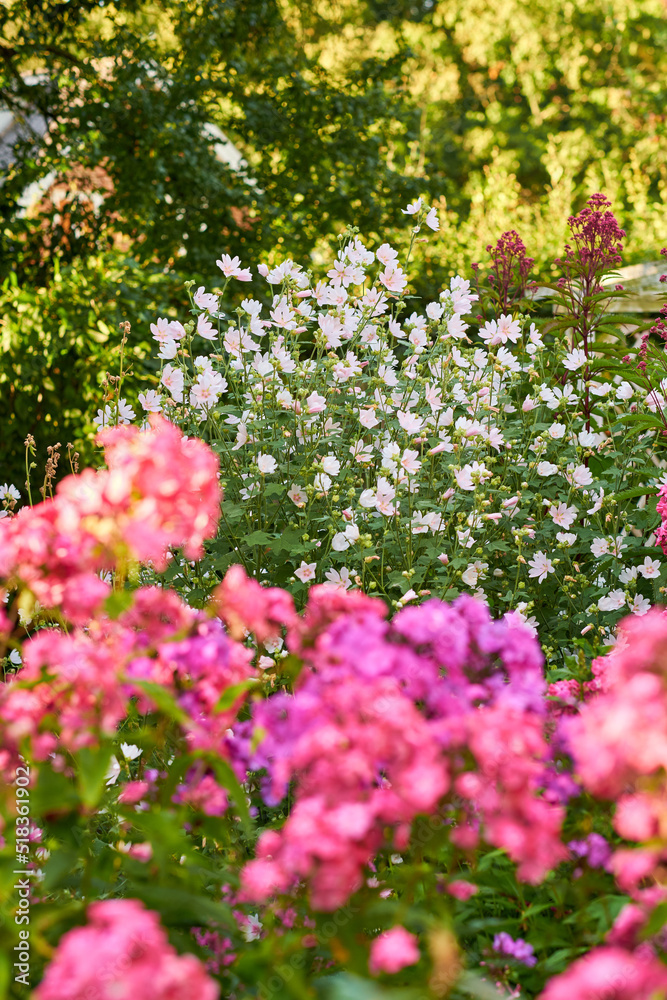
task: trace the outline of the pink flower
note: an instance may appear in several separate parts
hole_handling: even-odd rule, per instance
[[[565,972],[551,980],[538,1000],[591,1000],[596,997],[602,1000],[653,1000],[667,989],[667,968],[650,954],[628,951],[618,947],[600,947],[573,963]]]
[[[234,277],[243,281],[250,281],[252,276],[249,269],[241,269],[241,262],[238,256],[232,257],[227,254],[223,254],[220,260],[216,261],[217,266],[220,268],[226,278]]]
[[[115,899],[92,903],[88,909],[89,923],[69,931],[61,938],[56,951],[35,994],[36,1000],[116,1000],[120,997],[140,997],[144,1000],[215,1000],[219,994],[218,986],[207,975],[200,961],[191,955],[179,956],[169,943],[155,913],[145,910],[139,901],[132,899]]]
[[[396,926],[385,932],[372,942],[370,951],[369,968],[373,974],[383,973],[394,974],[407,966],[415,964],[420,960],[420,954],[416,936],[408,932],[401,926]]]

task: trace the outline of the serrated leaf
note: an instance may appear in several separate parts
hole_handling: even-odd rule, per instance
[[[632,489],[627,490],[614,494],[614,498],[618,501],[644,496],[653,495],[658,493],[658,487],[637,487]]]

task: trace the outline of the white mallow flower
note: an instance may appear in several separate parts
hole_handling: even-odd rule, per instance
[[[563,362],[565,368],[571,371],[575,371],[577,370],[587,363],[587,358],[583,349],[577,348],[568,353]]]
[[[183,396],[184,378],[183,371],[179,368],[175,368],[168,363],[163,370],[161,378],[161,383],[168,390],[175,401],[181,403],[183,402]]]
[[[538,551],[528,562],[529,572],[529,578],[538,578],[539,583],[543,582],[546,578],[548,574],[555,572],[552,562],[542,551]]]
[[[360,536],[360,531],[355,522],[347,525],[343,532],[338,532],[333,536],[331,546],[336,551],[344,551],[357,541]]]
[[[120,775],[121,769],[120,765],[116,757],[112,754],[108,767],[104,776],[107,787],[114,784]]]
[[[121,743],[121,750],[123,755],[126,760],[133,760],[140,756],[143,751],[135,745],[125,743]]]
[[[417,214],[422,206],[422,198],[420,197],[413,202],[408,204],[407,208],[401,210],[402,214],[414,215]]]
[[[605,538],[595,538],[591,544],[591,552],[597,559],[609,553],[609,540]]]
[[[516,343],[521,333],[521,328],[519,320],[514,320],[511,314],[507,315],[503,314],[497,321],[493,320],[487,321],[479,331],[480,337],[487,342],[489,346],[500,344],[504,344],[509,340],[514,343]]]
[[[567,529],[573,524],[577,517],[578,511],[575,506],[568,507],[566,503],[560,502],[558,506],[552,505],[549,509],[549,514],[552,518],[554,523],[560,527]]]
[[[537,619],[533,616],[527,616],[525,612],[527,606],[527,602],[521,602],[516,609],[505,613],[503,620],[512,628],[526,628],[533,636],[537,636]]]
[[[488,564],[477,560],[468,565],[461,578],[464,583],[470,587],[476,587],[478,580],[484,578],[488,569]]]
[[[314,476],[313,484],[316,490],[326,494],[332,485],[332,479],[325,473],[319,473]]]
[[[631,599],[628,599],[628,605],[631,613],[640,616],[646,615],[651,608],[651,604],[649,600],[638,594]]]
[[[334,455],[328,454],[322,460],[322,467],[324,472],[330,476],[337,476],[340,471],[340,462]]]
[[[418,451],[413,449],[406,449],[403,454],[400,460],[400,465],[407,473],[412,474],[416,473],[421,468],[421,461],[418,460]]]
[[[176,355],[178,351],[178,344],[176,340],[170,339],[165,340],[167,341],[161,342],[159,351],[157,357],[162,360],[172,360]]]
[[[325,575],[325,578],[327,582],[341,589],[347,590],[353,583],[353,579],[350,570],[343,566],[339,571],[333,568],[329,569]]]
[[[375,414],[375,410],[371,408],[366,409],[360,409],[358,412],[358,418],[361,425],[367,429],[371,429],[379,423],[379,421]]]
[[[306,406],[308,414],[315,414],[323,412],[326,408],[326,398],[315,391],[306,398]]]
[[[408,434],[417,434],[423,425],[423,420],[409,411],[398,410],[396,415],[400,425]]]
[[[656,579],[660,576],[661,564],[658,560],[651,559],[648,555],[645,559],[643,564],[638,567],[638,570],[645,579]]]
[[[303,559],[299,567],[295,572],[295,576],[303,583],[307,583],[313,581],[316,576],[316,563],[307,564]]]
[[[271,455],[264,453],[259,453],[256,460],[258,471],[263,475],[270,474],[276,471],[277,467],[276,459]]]
[[[620,589],[614,589],[609,594],[598,601],[598,607],[600,611],[606,612],[619,610],[626,605],[626,596],[624,591]]]
[[[4,483],[0,488],[0,500],[11,498],[17,501],[20,499],[21,495],[18,489],[12,484]]]
[[[551,438],[558,440],[563,438],[566,432],[566,427],[563,423],[555,422],[548,428],[548,432]]]
[[[604,490],[602,487],[599,492],[596,493],[594,492],[590,494],[594,502],[592,507],[586,510],[588,514],[594,514],[601,509],[604,498]]]
[[[458,339],[465,338],[469,325],[463,321],[459,313],[455,312],[447,321],[447,329],[448,335]]]
[[[292,484],[288,491],[287,495],[297,507],[301,508],[304,507],[307,502],[307,492],[302,488]]]
[[[554,464],[547,461],[543,461],[537,464],[536,470],[539,475],[544,476],[548,476],[553,475],[558,472],[558,466]]]
[[[626,381],[622,381],[616,388],[616,398],[620,401],[627,401],[634,395],[635,389],[631,384]]]
[[[431,208],[427,214],[424,221],[425,221],[426,225],[434,231],[439,231],[440,225],[437,215],[437,211],[435,208]]]
[[[493,473],[486,468],[485,464],[474,461],[473,463],[467,464],[460,470],[454,472],[455,479],[460,489],[471,491],[475,489],[476,485],[484,482],[492,477]]]
[[[557,532],[556,537],[558,541],[567,545],[572,546],[577,540],[577,536],[575,533],[561,532]]]
[[[242,932],[246,942],[251,942],[260,938],[261,930],[263,925],[257,914],[252,914],[247,917],[247,921],[243,927]]]
[[[573,405],[578,402],[578,398],[572,386],[568,384],[562,388],[557,386],[552,388],[545,385],[541,386],[540,391],[540,398],[545,402],[549,409],[556,410],[562,402]]]
[[[619,574],[619,578],[620,582],[626,585],[636,580],[638,575],[639,569],[637,566],[623,568]]]
[[[568,464],[565,475],[565,477],[572,486],[579,487],[584,487],[590,485],[593,481],[593,476],[589,469],[583,464],[575,466],[572,464]]]

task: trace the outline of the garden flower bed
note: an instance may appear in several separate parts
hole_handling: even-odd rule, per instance
[[[604,198],[595,195],[571,224],[551,311],[534,303],[530,261],[517,233],[505,233],[491,250],[490,274],[453,277],[436,302],[424,304],[408,295],[409,258],[439,218],[421,198],[404,209],[413,237],[406,262],[386,242],[373,249],[350,228],[325,279],[288,260],[257,268],[270,291],[266,302],[242,294],[254,276],[240,259],[221,256],[222,290],[190,289],[190,315],[153,324],[161,364],[153,386],[136,394],[122,363],[98,415],[104,467],[67,475],[52,492],[54,459],[39,504],[6,483],[0,525],[0,629],[5,671],[0,694],[4,995],[50,1000],[269,998],[507,998],[653,1000],[667,997],[665,942],[667,835],[667,620],[662,609],[667,486],[661,448],[665,431],[664,318],[625,334],[628,317],[607,308],[624,294],[607,281],[620,262],[623,236]]]

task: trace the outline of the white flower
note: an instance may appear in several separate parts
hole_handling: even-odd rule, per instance
[[[573,545],[577,539],[577,535],[574,533],[558,532],[556,535],[557,540],[569,546]]]
[[[414,215],[418,213],[422,205],[422,198],[420,197],[408,205],[406,209],[401,210],[402,214]]]
[[[538,551],[533,558],[528,561],[529,573],[529,578],[533,578],[537,577],[539,583],[543,582],[549,574],[555,571],[551,561],[542,551]]]
[[[587,514],[592,514],[596,513],[602,507],[602,503],[604,498],[604,490],[602,487],[599,492],[590,494],[594,501],[593,506],[587,510]]]
[[[509,315],[502,314],[498,320],[493,320],[487,321],[479,331],[480,337],[487,342],[489,346],[500,344],[504,344],[509,340],[514,343],[516,343],[521,333],[520,320],[514,320],[511,314]]]
[[[4,483],[0,488],[0,500],[3,500],[9,497],[15,500],[19,500],[21,495],[18,489],[12,484]]]
[[[622,381],[616,389],[616,398],[620,401],[626,401],[634,395],[635,390],[633,386],[626,381]]]
[[[437,212],[435,208],[431,208],[427,214],[424,221],[432,230],[437,232],[440,228],[440,224],[437,216]]]
[[[205,313],[200,313],[197,319],[197,333],[203,338],[210,341],[215,340],[219,332],[214,327]]]
[[[454,472],[455,479],[460,489],[467,490],[474,490],[476,485],[482,483],[486,480],[492,478],[493,473],[486,468],[485,464],[474,461],[472,464],[467,464],[460,470]]]
[[[415,474],[421,466],[421,461],[418,460],[418,451],[413,449],[406,449],[403,454],[400,460],[400,464],[403,469],[410,474]]]
[[[392,266],[398,257],[398,252],[387,243],[383,243],[377,250],[375,255],[377,259],[383,266],[387,267]]]
[[[409,411],[398,410],[396,415],[400,425],[408,434],[416,434],[421,428],[423,424],[423,420]]]
[[[295,575],[302,583],[306,583],[315,579],[316,573],[316,563],[309,564],[304,561],[302,561],[299,568],[295,571]]]
[[[631,599],[628,599],[628,603],[631,613],[640,616],[646,615],[651,608],[651,604],[649,600],[638,594]]]
[[[342,567],[339,572],[334,568],[329,569],[325,575],[325,579],[331,584],[341,589],[347,590],[351,586],[353,582],[350,571],[346,567]]]
[[[638,570],[645,579],[656,579],[660,576],[661,564],[658,560],[653,560],[648,555],[645,559],[643,564],[638,567]]]
[[[620,589],[614,589],[609,594],[598,601],[598,606],[600,611],[614,611],[619,610],[626,605],[626,596],[624,591]]]
[[[322,460],[323,471],[331,476],[337,476],[340,471],[340,461],[332,455],[327,455]]]
[[[488,569],[488,564],[477,560],[468,565],[461,578],[464,583],[470,587],[476,587],[478,580],[485,577]]]
[[[597,559],[609,552],[609,543],[608,539],[602,538],[595,538],[591,545],[591,552]]]
[[[363,427],[370,429],[377,425],[379,421],[376,416],[374,409],[360,409],[358,412],[359,421]]]
[[[135,745],[125,743],[121,743],[121,750],[123,755],[126,760],[133,760],[140,756],[142,752],[140,748]]]
[[[563,423],[555,422],[548,428],[549,435],[554,439],[559,439],[563,438],[566,432],[566,427]]]
[[[287,493],[287,495],[297,507],[301,508],[304,507],[307,502],[307,494],[304,489],[298,487],[293,483]]]
[[[569,463],[565,475],[565,477],[572,486],[583,487],[590,485],[593,481],[593,476],[589,469],[584,464],[575,466]]]
[[[455,312],[453,316],[448,319],[447,324],[447,330],[449,335],[456,338],[461,339],[465,337],[468,326],[462,319],[459,313]]]
[[[112,755],[106,772],[104,776],[106,780],[106,785],[109,786],[115,783],[121,771],[120,765],[116,757]]]
[[[549,476],[554,474],[558,472],[558,466],[554,464],[547,461],[542,461],[537,465],[536,470],[539,475],[544,476]]]
[[[316,414],[322,412],[326,409],[326,398],[315,391],[306,398],[307,413],[312,414]]]
[[[558,506],[552,505],[549,509],[549,513],[555,524],[563,528],[567,529],[573,524],[577,517],[578,511],[575,506],[568,507],[566,503],[561,502]]]
[[[178,344],[176,340],[168,339],[160,344],[160,349],[157,356],[162,360],[170,360],[174,358],[178,351]]]
[[[246,942],[250,942],[259,939],[261,930],[263,925],[257,914],[252,914],[247,917],[247,921],[243,927],[242,932]]]
[[[263,453],[259,453],[256,460],[258,471],[263,475],[269,474],[275,472],[277,468],[277,462],[273,456]]]
[[[570,352],[563,361],[563,364],[565,368],[571,371],[576,371],[588,362],[585,352],[580,347]]]
[[[183,371],[179,368],[173,368],[170,364],[166,364],[163,370],[161,378],[161,382],[167,389],[175,401],[180,403],[183,402],[183,396],[184,378]]]
[[[327,493],[332,484],[332,481],[330,477],[324,473],[319,473],[315,475],[313,483],[315,488],[318,492]]]
[[[623,568],[619,574],[619,580],[626,585],[637,579],[639,568],[635,566]]]

